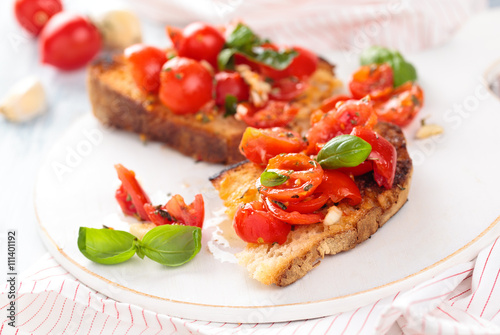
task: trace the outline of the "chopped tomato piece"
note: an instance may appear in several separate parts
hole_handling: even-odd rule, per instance
[[[375,105],[375,111],[380,120],[396,124],[402,127],[408,125],[423,106],[424,98],[423,90],[416,84],[412,82],[408,82],[395,89],[387,100],[382,102],[377,102]]]
[[[304,214],[297,211],[286,211],[287,207],[284,203],[264,197],[265,205],[269,212],[277,219],[285,222],[290,224],[299,225],[312,224],[321,222],[324,217],[324,213],[314,213]]]
[[[144,208],[148,215],[150,221],[157,225],[174,224],[172,223],[190,226],[194,226],[202,228],[204,220],[204,202],[201,194],[197,194],[194,200],[190,205],[186,205],[183,197],[177,194],[172,197],[164,206],[153,206],[150,204],[145,204]]]
[[[140,185],[136,180],[134,171],[126,169],[122,164],[116,164],[115,166],[118,176],[122,183],[115,196],[125,214],[129,216],[133,208],[135,213],[131,214],[136,214],[144,221],[148,220],[148,215],[144,209],[144,205],[150,202],[149,198]]]
[[[352,80],[349,85],[350,90],[354,98],[360,99],[366,96],[370,96],[372,100],[385,100],[392,93],[394,84],[393,71],[390,65],[386,64],[374,64],[362,66],[353,74]]]
[[[350,177],[343,173],[337,170],[324,170],[323,181],[316,191],[322,192],[328,195],[331,200],[336,203],[340,202],[344,200],[350,205],[354,206],[360,203],[362,199],[359,189],[355,183]]]
[[[247,125],[257,128],[268,128],[285,126],[294,119],[295,116],[298,112],[298,108],[295,107],[286,102],[276,101],[272,100],[267,102],[267,104],[261,108],[257,108],[252,104],[245,102],[237,105],[237,116],[241,118]]]

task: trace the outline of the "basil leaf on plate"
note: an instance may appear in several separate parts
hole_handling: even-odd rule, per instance
[[[146,233],[138,247],[140,253],[161,264],[168,266],[179,266],[191,260],[201,249],[201,229],[198,227],[178,225],[164,225],[158,226]]]
[[[394,87],[397,87],[409,81],[415,81],[417,78],[417,73],[415,67],[411,63],[407,62],[401,54],[397,51],[378,46],[373,46],[364,50],[360,57],[360,61],[361,65],[379,64],[388,63],[393,70],[394,83]]]
[[[92,261],[103,264],[115,264],[123,262],[129,259],[135,254],[136,250],[137,238],[128,232],[104,228],[100,229],[81,227],[80,226],[78,240],[78,246],[83,255]]]
[[[353,167],[363,163],[369,155],[372,149],[371,145],[369,143],[358,137],[353,135],[340,135],[328,141],[318,154],[317,159],[318,163],[325,169],[335,169],[343,167]]]
[[[263,186],[270,187],[277,186],[282,184],[286,182],[289,178],[289,176],[280,174],[273,171],[267,171],[267,170],[262,173],[260,177],[260,181]]]

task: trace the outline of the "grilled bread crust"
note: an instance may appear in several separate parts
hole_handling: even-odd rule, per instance
[[[157,96],[145,94],[138,89],[133,79],[129,69],[122,55],[108,55],[95,61],[89,66],[87,83],[90,100],[94,114],[104,125],[141,134],[145,139],[163,142],[174,149],[186,155],[196,159],[214,163],[233,164],[245,159],[238,150],[239,143],[246,127],[245,123],[233,117],[224,117],[223,113],[214,111],[205,114],[177,115],[161,104]],[[333,66],[321,59],[317,72],[311,77],[309,87],[303,95],[296,101],[301,107],[299,118],[307,122],[311,111],[319,106],[322,100],[334,94],[342,84],[333,76]],[[289,127],[300,132],[309,126],[299,121]]]
[[[391,218],[407,201],[412,172],[412,162],[407,151],[405,138],[401,130],[398,126],[386,123],[380,123],[375,126],[375,131],[393,144],[397,151],[397,166],[393,189],[388,190],[375,184],[372,172],[355,178],[362,196],[362,202],[356,206],[351,206],[341,202],[338,206],[343,214],[340,220],[334,225],[326,226],[321,223],[310,225],[299,225],[289,234],[287,242],[282,245],[274,244],[248,244],[245,250],[237,254],[240,263],[246,267],[252,277],[265,284],[275,284],[279,286],[286,286],[296,281],[317,266],[325,255],[334,254],[354,248],[358,244],[366,240]],[[255,187],[255,182],[262,172],[261,168],[250,162],[245,162],[225,170],[211,179],[212,183],[217,190],[227,208],[228,215],[232,218],[238,206],[258,198],[258,193]]]

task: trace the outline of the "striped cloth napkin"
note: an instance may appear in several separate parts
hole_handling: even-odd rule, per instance
[[[115,301],[84,285],[58,264],[47,254],[27,273],[21,276],[17,290],[17,328],[8,325],[10,319],[6,319],[8,306],[7,285],[0,297],[1,321],[0,334],[141,334],[145,335],[162,334],[368,334],[500,334],[500,286],[496,286],[500,271],[500,238],[479,253],[476,260],[458,265],[406,292],[401,292],[355,310],[317,319],[280,323],[258,324],[241,324],[219,323],[178,318],[156,313],[137,306]]]

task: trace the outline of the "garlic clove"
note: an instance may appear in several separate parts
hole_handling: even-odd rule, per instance
[[[129,46],[138,43],[142,41],[141,25],[139,20],[135,14],[126,10],[113,10],[104,13],[94,18],[94,23],[102,34],[104,46],[111,49],[124,49]]]
[[[35,77],[28,77],[16,83],[8,92],[0,104],[0,114],[4,115],[7,120],[14,122],[25,122],[45,112],[47,108],[47,104],[45,91],[41,82]]]

